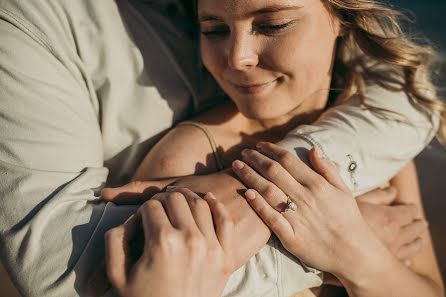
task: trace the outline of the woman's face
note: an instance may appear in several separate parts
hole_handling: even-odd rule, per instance
[[[285,115],[305,113],[316,107],[325,106],[328,97],[336,39],[340,32],[338,21],[330,15],[323,3],[319,0],[198,0],[198,14],[201,30],[201,50],[204,64],[223,89],[232,99],[243,114],[249,118],[271,120]]]

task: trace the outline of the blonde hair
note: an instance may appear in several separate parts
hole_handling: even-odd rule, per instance
[[[322,0],[341,23],[344,33],[339,41],[336,55],[335,70],[333,74],[334,84],[340,91],[337,101],[346,101],[354,95],[359,95],[364,105],[369,108],[386,111],[364,103],[365,89],[365,78],[373,63],[374,62],[393,66],[386,70],[386,76],[375,75],[373,80],[378,84],[388,89],[396,91],[404,91],[414,103],[424,108],[430,113],[440,119],[440,125],[438,139],[446,146],[446,105],[439,100],[436,87],[431,83],[431,60],[434,54],[432,47],[427,45],[419,45],[409,39],[401,28],[400,19],[405,16],[400,12],[384,6],[372,0]],[[367,57],[367,61],[355,59],[358,51]]]
[[[438,138],[441,143],[446,146],[446,104],[439,100],[436,87],[431,83],[431,59],[435,53],[431,46],[415,44],[401,28],[400,19],[406,17],[402,13],[385,6],[373,0],[321,0],[333,15],[338,18],[341,23],[344,33],[337,46],[335,65],[333,76],[333,86],[340,92],[336,101],[341,102],[349,99],[358,94],[362,100],[362,104],[367,108],[385,112],[390,111],[365,104],[364,100],[366,92],[365,85],[366,78],[374,78],[374,82],[392,91],[404,91],[414,103],[425,109],[429,113],[441,121]],[[182,0],[191,16],[196,16],[197,0]],[[391,65],[385,71],[385,75],[374,74],[369,71],[374,67],[373,62],[383,65]],[[363,60],[364,54],[367,60]],[[431,126],[435,127],[434,121]]]

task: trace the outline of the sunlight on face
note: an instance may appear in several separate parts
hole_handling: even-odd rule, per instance
[[[198,0],[198,14],[201,31],[201,50],[204,64],[223,89],[232,99],[243,114],[249,118],[260,119],[271,119],[303,113],[326,104],[330,83],[336,39],[339,35],[339,24],[329,13],[323,3],[317,0]]]

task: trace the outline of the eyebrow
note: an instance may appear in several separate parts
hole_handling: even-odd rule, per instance
[[[250,17],[263,14],[271,13],[288,10],[297,10],[302,8],[302,6],[268,6],[258,10],[252,11],[242,16],[246,17]],[[204,14],[199,15],[198,21],[200,22],[217,20],[221,20],[220,16],[209,14],[204,13]]]

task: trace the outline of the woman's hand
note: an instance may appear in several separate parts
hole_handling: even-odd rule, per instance
[[[259,143],[258,151],[250,150],[245,150],[242,154],[245,163],[238,161],[233,162],[233,168],[236,173],[247,186],[256,190],[248,190],[245,194],[249,203],[258,214],[279,238],[286,249],[311,266],[334,274],[343,273],[357,264],[364,254],[373,255],[375,246],[383,247],[363,219],[354,198],[339,176],[334,166],[327,160],[318,155],[314,148],[310,153],[310,160],[316,172],[310,168],[292,154],[275,145],[267,143]],[[297,204],[297,211],[286,210],[288,200]]]
[[[164,196],[162,201],[155,199],[145,202],[134,217],[130,219],[123,225],[108,231],[105,236],[106,244],[106,262],[108,278],[120,296],[131,297],[140,297],[144,296],[159,297],[169,296],[174,297],[221,296],[226,283],[234,268],[232,261],[228,255],[234,247],[231,234],[233,230],[233,222],[225,207],[210,193],[205,196],[204,200],[189,190],[182,188],[174,192],[159,194]],[[132,263],[130,252],[130,246],[142,226],[144,237],[144,248],[142,254],[136,262]]]

